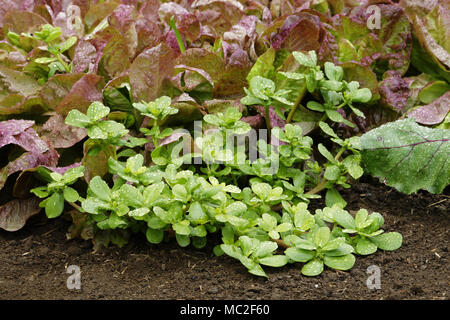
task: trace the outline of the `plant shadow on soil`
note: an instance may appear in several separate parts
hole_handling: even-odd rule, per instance
[[[22,230],[12,233],[0,230],[0,299],[253,299],[449,299],[450,274],[448,269],[449,217],[447,208],[450,202],[449,195],[434,195],[424,192],[407,196],[368,180],[342,192],[350,210],[366,209],[379,212],[385,217],[385,231],[399,231],[403,236],[403,245],[399,250],[392,252],[379,251],[367,257],[358,256],[354,267],[346,272],[327,269],[318,277],[309,278],[300,274],[301,264],[292,264],[282,268],[265,268],[269,280],[250,275],[239,262],[226,256],[215,257],[212,252],[213,245],[219,240],[213,238],[205,249],[181,248],[174,241],[158,245],[149,245],[143,237],[135,236],[123,249],[113,246],[94,253],[90,242],[79,240],[66,241],[65,234],[69,225],[64,219],[47,220],[43,212],[32,218]],[[78,265],[81,270],[81,290],[69,290],[65,284],[69,275],[65,268],[69,265]],[[368,289],[366,282],[368,277],[367,268],[376,264],[381,270],[381,289]],[[311,212],[322,206],[322,202],[313,202],[310,206]]]

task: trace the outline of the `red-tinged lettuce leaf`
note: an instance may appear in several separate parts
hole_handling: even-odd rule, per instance
[[[131,65],[129,71],[129,77],[133,92],[134,97],[136,101],[144,100],[145,101],[151,101],[160,96],[164,80],[173,74],[173,68],[175,64],[175,54],[171,48],[164,43],[160,43],[158,46],[144,50],[141,54],[138,55]]]
[[[26,57],[24,53],[19,51],[13,46],[3,39],[1,42],[0,40],[0,63],[5,66],[12,69],[16,70],[20,70],[21,67],[25,64],[26,64]]]
[[[67,125],[63,116],[59,114],[56,114],[52,116],[45,122],[40,131],[40,135],[46,139],[46,141],[49,141],[54,148],[69,148],[71,147],[85,138],[87,134],[86,129],[82,128],[78,128],[73,126]]]
[[[159,8],[159,14],[160,20],[165,22],[168,27],[171,18],[174,17],[177,29],[179,30],[179,32],[191,42],[193,42],[199,38],[201,31],[200,23],[196,15],[190,12],[180,5],[174,2],[169,2],[161,4]]]
[[[403,76],[409,67],[412,44],[411,30],[411,26],[407,16],[399,6],[394,4],[377,4],[381,15],[380,28],[369,29],[367,23],[372,14],[372,10],[368,10],[368,4],[354,8],[348,16],[340,15],[333,17],[334,25],[333,23],[334,30],[330,30],[336,38],[338,45],[338,58],[340,62],[352,61],[356,61],[372,68],[379,78],[388,70],[396,70]]]
[[[441,123],[446,117],[450,110],[450,91],[436,99],[429,104],[422,106],[411,111],[406,114],[410,118],[414,118],[418,123],[428,125],[436,125]]]
[[[318,17],[308,13],[301,13],[289,16],[285,19],[283,24],[278,33],[274,37],[272,41],[272,46],[276,49],[288,49],[291,51],[302,51],[318,50],[320,47],[320,37],[321,23]]]
[[[146,16],[139,18],[136,22],[137,42],[138,40],[136,51],[137,54],[140,54],[144,49],[156,46],[158,42],[162,36],[162,32],[158,23],[157,20],[153,20]]]
[[[195,68],[184,65],[177,65],[174,67],[174,71],[179,74],[171,79],[174,84],[180,91],[187,92],[197,89],[201,91],[211,92],[214,85],[214,83],[211,77],[207,72],[202,69]],[[200,89],[200,85],[202,88]]]
[[[16,93],[21,95],[25,97],[37,94],[41,87],[37,81],[33,78],[27,75],[22,72],[11,69],[1,64],[0,65],[0,98],[3,99],[11,93]]]
[[[416,16],[413,24],[415,33],[420,44],[434,60],[435,64],[436,62],[440,68],[448,71],[450,67],[450,53],[445,49],[437,43],[437,42],[431,35],[426,28],[422,19]]]
[[[57,107],[56,111],[61,114],[67,114],[70,110],[75,109],[85,112],[90,104],[95,101],[101,101],[102,97],[102,93],[101,92],[105,84],[103,77],[93,74],[84,74],[72,87],[70,91],[61,101]]]
[[[102,95],[101,91],[104,86],[103,78],[94,74],[88,74],[78,73],[76,74],[64,74],[56,75],[49,80],[41,90],[40,95],[44,102],[50,110],[56,110],[58,113],[66,115],[71,109],[77,109],[83,112],[85,112],[90,104],[95,101],[99,101],[102,99]]]
[[[16,199],[9,202],[0,207],[0,228],[11,232],[16,231],[22,228],[30,217],[40,212],[41,208],[39,207],[40,199],[35,197],[29,199],[23,200],[18,200]]]
[[[213,41],[225,32],[229,30],[232,26],[232,24],[224,19],[223,18],[221,12],[214,10],[209,9],[209,10],[196,11],[196,15],[199,20],[201,27],[201,38],[205,38],[209,39]]]
[[[12,144],[19,146],[25,150],[34,153],[38,154],[46,152],[49,148],[46,142],[43,141],[32,127],[34,125],[34,121],[24,120],[9,120],[0,122],[0,148],[1,148],[7,145]]]
[[[311,2],[310,0],[273,0],[270,4],[270,10],[273,17],[278,17],[282,16],[291,15],[297,12],[310,8]]]
[[[74,55],[72,62],[72,73],[80,73],[84,72],[91,73],[95,73],[97,70],[97,62],[99,58],[97,52],[96,47],[87,41],[82,40],[77,43],[75,48]]]
[[[109,25],[113,27],[119,31],[125,38],[129,55],[129,59],[135,56],[138,44],[138,36],[137,32],[136,27],[137,12],[134,6],[122,4],[120,4],[108,18]]]
[[[421,104],[419,97],[419,93],[426,87],[433,83],[435,79],[431,75],[425,74],[421,74],[417,76],[407,77],[402,79],[408,84],[409,90],[409,94],[405,110],[408,110],[412,108]]]
[[[223,34],[224,43],[223,42],[224,56],[225,60],[230,55],[228,51],[224,45],[226,43],[230,43],[238,46],[247,53],[255,61],[258,57],[256,51],[256,42],[258,38],[257,27],[258,26],[262,27],[263,25],[261,21],[255,16],[247,16],[240,20],[238,24],[233,25],[231,29]],[[230,51],[237,51],[235,49]]]
[[[424,21],[426,27],[428,31],[438,44],[442,47],[448,52],[450,52],[450,4],[448,1],[444,1],[439,3],[425,16]]]
[[[384,75],[384,79],[379,85],[379,89],[381,97],[381,102],[385,105],[399,113],[405,113],[408,100],[410,94],[409,85],[407,81],[401,77],[401,76],[397,71],[389,70]]]
[[[159,0],[148,0],[140,4],[141,5],[139,11],[142,16],[149,20],[156,22],[159,20],[159,16],[158,12],[161,1]]]
[[[264,117],[259,114],[256,115],[248,116],[242,118],[241,121],[243,121],[249,124],[252,128],[257,129],[263,128],[265,124]]]
[[[450,3],[447,1],[427,1],[403,0],[399,3],[405,10],[413,24],[415,35],[419,40],[421,45],[433,59],[440,69],[450,69],[450,60],[449,56],[450,48]]]
[[[4,167],[0,171],[0,190],[4,186],[8,177],[14,173],[29,169],[34,168],[38,166],[56,166],[58,162],[59,155],[52,147],[43,153],[39,153],[27,152],[24,153],[16,159],[10,162]]]
[[[109,39],[104,48],[100,59],[98,63],[98,74],[105,77],[105,79],[109,80],[118,76],[122,75],[130,66],[130,60],[131,56],[127,38],[123,35],[116,29],[112,27],[108,27],[108,28],[102,31],[102,37]]]
[[[116,9],[120,2],[113,0],[110,1],[97,3],[89,7],[89,9],[84,17],[83,21],[85,25],[86,32],[88,33],[92,31],[102,20],[106,18]]]
[[[386,184],[395,188],[401,192],[408,194],[424,189],[432,193],[441,193],[450,182],[450,164],[448,155],[450,154],[450,130],[432,129],[418,125],[413,119],[405,119],[386,124],[361,136],[362,158],[366,172],[378,178]]]
[[[12,11],[14,10],[18,10],[20,7],[20,2],[19,2],[15,0],[1,0],[0,3],[0,27],[3,27],[3,21],[4,17],[7,13]]]
[[[178,97],[172,101],[172,107],[178,108],[178,113],[177,113],[166,118],[163,124],[168,126],[175,125],[191,123],[196,120],[202,119],[204,113],[205,113],[201,106],[193,99],[187,94],[183,94]]]
[[[235,25],[243,17],[245,8],[239,1],[235,0],[195,0],[191,5],[192,8],[197,8],[201,10],[213,10],[221,13],[223,19],[231,25]]]
[[[133,107],[133,97],[131,91],[129,76],[122,76],[112,80],[108,82],[103,91],[103,103],[111,109],[111,111],[121,111],[131,113],[138,117],[136,111]]]
[[[247,54],[241,50],[234,53],[225,61],[219,54],[202,48],[193,48],[187,50],[177,58],[176,65],[184,65],[192,68],[201,69],[208,74],[214,83],[213,96],[218,98],[238,94],[243,92],[243,88],[246,84],[246,77],[251,64]]]
[[[78,73],[74,74],[58,74],[49,79],[49,80],[43,87],[39,94],[50,110],[55,110],[64,98],[68,95],[74,84],[78,81],[83,77],[83,73]]]
[[[0,102],[0,119],[6,119],[16,115],[27,113],[30,115],[39,115],[48,110],[47,106],[46,106],[41,98],[37,96],[33,96],[25,97],[19,94],[10,94]]]
[[[450,80],[450,43],[448,39],[450,29],[448,24],[450,12],[450,6],[448,1],[430,1],[402,0],[399,5],[403,7],[408,15],[413,26],[413,48],[411,56],[412,63],[414,67],[422,72],[430,74],[438,78],[445,79],[448,83]]]
[[[175,34],[174,30],[169,30],[162,38],[165,43],[172,48],[172,49],[176,54],[177,57],[181,52],[180,45],[179,45],[177,36]],[[182,41],[185,48],[188,47],[185,36],[182,34],[180,34],[181,40]]]
[[[6,34],[10,31],[20,34],[23,33],[31,33],[38,30],[40,26],[49,23],[41,16],[32,12],[17,10],[10,10],[3,18],[3,34],[7,35]]]

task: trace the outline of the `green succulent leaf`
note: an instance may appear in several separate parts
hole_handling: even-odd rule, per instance
[[[304,265],[301,270],[302,274],[306,275],[307,276],[316,276],[322,273],[324,268],[324,264],[322,260],[317,259],[313,259]]]
[[[401,247],[403,238],[401,234],[397,232],[388,232],[390,233],[385,233],[370,238],[371,241],[376,244],[377,247],[383,250],[390,251],[396,250]]]
[[[328,267],[339,270],[347,270],[351,269],[354,265],[355,261],[355,257],[351,254],[347,254],[347,255],[337,257],[325,256],[324,258],[324,262]]]
[[[63,211],[64,207],[64,197],[62,193],[58,192],[57,192],[55,193],[54,193],[46,200],[45,205],[45,212],[48,218],[55,218],[61,215]]]

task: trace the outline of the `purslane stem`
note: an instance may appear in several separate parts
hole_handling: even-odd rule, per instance
[[[68,202],[71,206],[80,212],[84,212],[84,211],[81,207],[74,203],[70,202]]]
[[[312,189],[305,193],[306,194],[310,194],[310,195],[319,193],[321,191],[324,189],[327,181],[325,178],[321,178],[323,179]],[[346,150],[345,148],[341,148],[334,158],[337,162],[339,159],[345,151]]]
[[[290,123],[291,122],[296,110],[297,110],[298,107],[306,92],[306,88],[304,88],[298,97],[293,107],[289,113],[287,118],[286,123]]]
[[[59,63],[60,62],[61,64],[64,68],[67,73],[70,73],[71,71],[70,67],[69,66],[63,59],[61,56],[61,54],[57,54],[56,57]]]
[[[272,128],[270,120],[270,113],[269,111],[270,107],[268,106],[264,106],[265,110],[265,119],[268,132],[268,133],[270,137],[271,130]]]

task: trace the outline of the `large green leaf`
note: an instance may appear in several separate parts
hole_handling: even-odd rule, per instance
[[[450,164],[448,160],[450,152],[450,130],[432,129],[416,124],[413,119],[406,119],[386,124],[365,134],[361,137],[362,153],[363,162],[366,172],[378,178],[388,185],[394,187],[400,191],[409,194],[421,189],[434,193],[441,193],[450,181]]]

